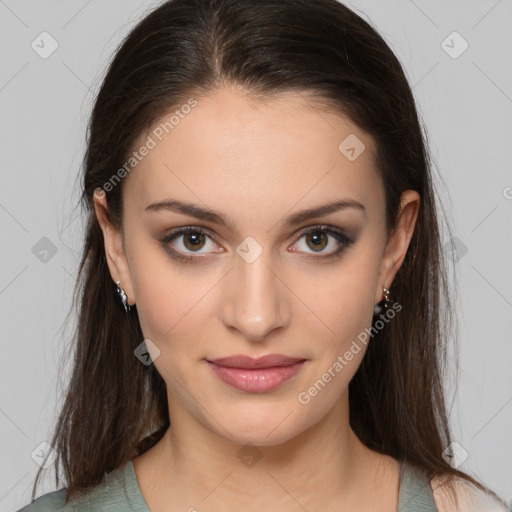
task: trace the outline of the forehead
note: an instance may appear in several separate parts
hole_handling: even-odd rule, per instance
[[[383,193],[378,186],[380,180],[375,164],[375,145],[373,139],[345,116],[322,109],[318,101],[314,101],[302,93],[287,93],[256,100],[238,90],[223,88],[196,99],[196,106],[180,110],[179,106],[162,116],[138,142],[142,145],[151,137],[153,147],[128,176],[123,193],[131,198],[130,203],[141,209],[151,202],[171,197],[218,206],[233,203],[234,199],[243,197],[245,208],[257,211],[265,204],[288,209],[300,199],[302,207],[317,204],[318,200],[333,199],[348,196],[360,201],[372,202],[378,205]]]

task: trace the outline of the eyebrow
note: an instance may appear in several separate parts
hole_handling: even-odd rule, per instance
[[[206,221],[222,225],[231,229],[235,227],[234,223],[228,219],[221,213],[187,202],[171,199],[166,199],[147,206],[144,211],[158,212],[163,210],[177,212]],[[348,198],[303,210],[285,217],[282,222],[285,226],[294,226],[313,218],[326,216],[335,212],[351,208],[359,210],[366,216],[366,211],[364,205],[354,199]]]

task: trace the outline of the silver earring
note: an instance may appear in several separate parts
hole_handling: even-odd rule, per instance
[[[121,287],[120,285],[120,281],[116,281],[116,296],[118,300],[123,307],[126,313],[127,313],[131,310],[132,306],[129,305],[127,301],[127,296],[125,292]]]

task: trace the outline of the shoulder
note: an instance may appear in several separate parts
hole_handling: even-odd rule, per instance
[[[130,504],[125,485],[125,473],[127,466],[117,469],[108,474],[100,484],[87,490],[66,503],[65,500],[66,488],[52,492],[41,496],[28,505],[16,512],[79,512],[105,510],[111,512],[116,512],[120,511],[124,512],[134,510]]]
[[[481,490],[471,483],[461,478],[454,478],[453,483],[453,487],[459,503],[459,508],[456,507],[451,494],[448,491],[448,486],[443,484],[443,480],[436,476],[430,483],[432,490],[435,503],[439,512],[511,512],[510,508],[505,506],[497,499],[493,496]]]
[[[50,492],[39,497],[18,511],[19,512],[54,512],[59,511],[63,509],[65,505],[65,489],[61,489],[56,491]]]

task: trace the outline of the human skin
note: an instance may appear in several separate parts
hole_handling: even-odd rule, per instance
[[[96,214],[104,234],[106,256],[113,281],[120,281],[130,304],[136,303],[143,334],[161,350],[154,363],[167,386],[171,428],[156,446],[133,461],[139,486],[152,512],[196,509],[200,511],[247,510],[321,510],[396,511],[399,463],[364,447],[349,425],[348,386],[364,355],[366,346],[306,405],[297,399],[299,393],[308,390],[372,322],[375,304],[383,299],[383,286],[393,291],[392,282],[405,257],[415,225],[420,198],[416,190],[403,192],[397,229],[386,237],[384,187],[375,164],[376,146],[371,137],[339,113],[327,112],[303,93],[286,93],[258,103],[235,87],[225,86],[197,99],[198,104],[123,180],[123,233],[114,230],[105,216],[106,199],[100,194],[93,196]],[[307,359],[297,375],[269,393],[246,393],[228,386],[211,371],[205,360],[237,354],[255,357],[273,353]],[[220,212],[235,224],[228,227],[172,211],[145,211],[147,205],[167,199],[177,199]],[[190,264],[173,260],[161,243],[169,229],[186,226],[204,227],[210,233],[195,253],[182,234],[167,245],[197,259]],[[283,224],[284,217],[303,210],[348,198],[364,204],[365,212],[351,207],[289,227]],[[339,143],[354,133],[367,147],[353,162],[338,150]],[[299,231],[322,224],[329,243],[318,252]],[[249,235],[260,245],[262,253],[250,264],[235,251]],[[326,257],[341,245],[326,229],[330,226],[344,230],[355,240],[336,257]],[[247,445],[261,458],[249,467],[236,454]]]

